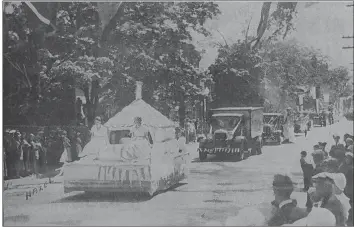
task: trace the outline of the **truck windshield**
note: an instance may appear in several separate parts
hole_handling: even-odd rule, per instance
[[[266,115],[268,116],[264,116],[264,123],[268,124],[269,123],[277,123],[280,119],[281,117],[280,116],[272,115]]]
[[[212,129],[214,133],[215,130],[222,129],[229,131],[232,131],[236,126],[239,122],[240,121],[240,117],[232,116],[223,116],[221,117],[213,117],[211,123]]]

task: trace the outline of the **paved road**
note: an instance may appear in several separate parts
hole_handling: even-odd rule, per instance
[[[243,161],[222,161],[213,156],[208,157],[207,161],[199,162],[195,144],[189,146],[191,157],[190,174],[188,180],[177,187],[160,194],[149,200],[141,197],[134,197],[130,196],[113,198],[108,196],[90,197],[81,193],[63,194],[62,184],[51,184],[43,191],[26,201],[24,196],[4,195],[4,217],[5,225],[116,225],[203,225],[207,222],[213,220],[223,223],[228,216],[236,215],[239,209],[248,206],[256,206],[265,214],[273,197],[271,187],[273,174],[284,172],[291,174],[294,181],[298,183],[296,192],[292,196],[297,199],[300,206],[304,206],[306,197],[305,193],[300,192],[302,175],[299,163],[300,150],[306,149],[311,150],[314,143],[330,139],[330,131],[342,133],[353,130],[353,123],[343,120],[335,125],[324,128],[316,128],[311,131],[306,139],[303,135],[298,136],[295,144],[285,144],[278,146],[264,146],[262,155],[251,157]]]

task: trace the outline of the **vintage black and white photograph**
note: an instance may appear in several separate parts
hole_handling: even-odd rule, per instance
[[[3,118],[2,142],[3,146],[2,165],[3,180],[2,203],[4,226],[353,226],[353,99],[354,3],[347,1],[318,2],[224,1],[61,1],[34,2],[4,1],[2,5],[2,110]]]

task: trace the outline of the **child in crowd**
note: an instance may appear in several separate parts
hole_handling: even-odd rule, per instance
[[[311,185],[311,180],[312,174],[314,169],[312,163],[310,163],[307,159],[307,153],[306,151],[302,151],[301,153],[300,164],[303,172],[304,184],[304,191],[307,191]]]

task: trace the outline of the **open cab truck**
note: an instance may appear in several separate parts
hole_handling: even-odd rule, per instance
[[[270,142],[275,142],[280,145],[282,142],[284,137],[283,134],[283,127],[282,125],[284,121],[284,115],[280,113],[264,113],[264,120],[263,133],[262,140],[264,144]]]
[[[226,155],[233,155],[237,156],[239,160],[245,159],[248,155],[261,154],[262,144],[263,122],[263,107],[229,107],[225,108],[211,109],[211,115],[209,133],[199,140],[199,147],[198,149],[200,161],[207,159],[207,154]]]

